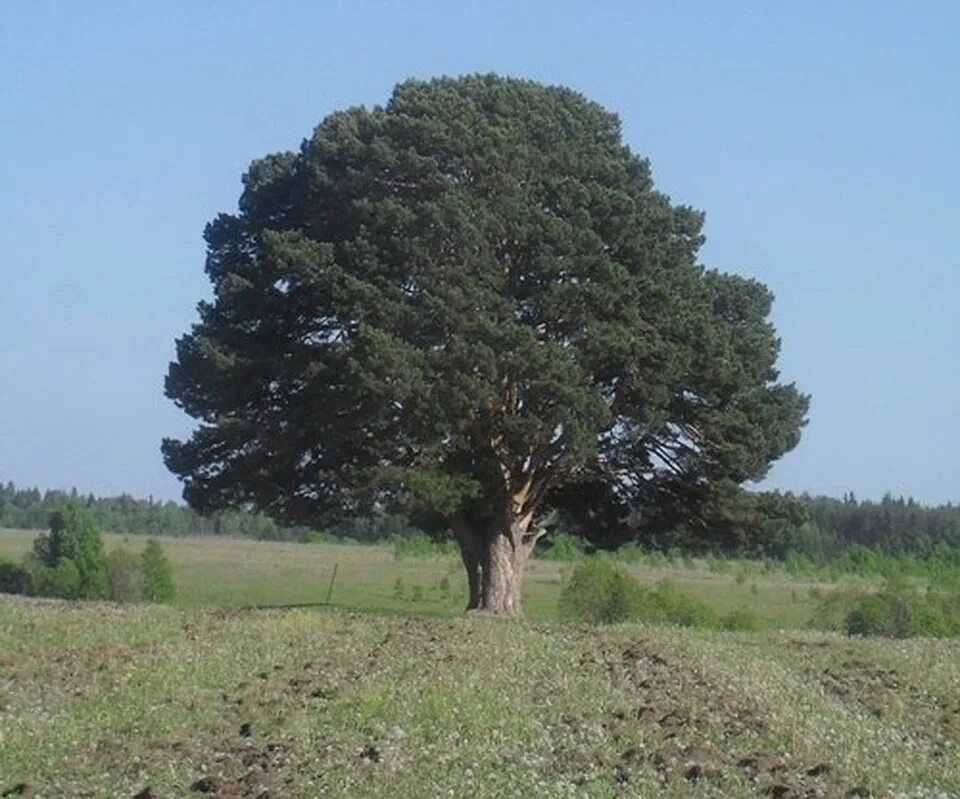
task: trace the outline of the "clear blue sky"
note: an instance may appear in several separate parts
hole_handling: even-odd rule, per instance
[[[774,289],[784,377],[813,394],[811,421],[798,448],[775,466],[766,485],[794,490],[878,498],[887,490],[929,502],[960,501],[960,322],[960,274],[956,242],[960,201],[960,5],[953,2],[656,3],[478,2],[80,3],[0,0],[0,479],[29,485],[176,498],[180,487],[161,465],[160,438],[186,434],[192,425],[161,393],[175,338],[190,327],[198,300],[207,296],[201,230],[214,213],[235,208],[242,173],[252,158],[297,146],[325,114],[348,105],[382,103],[402,78],[492,71],[570,85],[621,114],[628,144],[651,159],[660,189],[707,212],[705,263],[760,278]]]

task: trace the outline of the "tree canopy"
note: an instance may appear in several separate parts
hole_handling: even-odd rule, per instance
[[[649,163],[624,145],[618,117],[572,90],[490,75],[402,82],[384,107],[348,109],[326,117],[298,150],[254,160],[245,176],[238,214],[220,214],[205,230],[214,300],[199,304],[199,322],[179,342],[166,382],[167,395],[201,424],[187,441],[165,440],[165,462],[185,483],[185,499],[199,510],[249,506],[289,522],[312,523],[377,509],[395,509],[453,530],[460,544],[471,587],[471,606],[497,613],[519,613],[523,566],[543,528],[537,521],[551,509],[613,523],[630,513],[684,519],[706,507],[719,490],[763,477],[770,463],[797,444],[809,401],[794,386],[777,383],[778,339],[768,318],[773,295],[755,280],[707,269],[697,261],[704,215],[654,189]]]

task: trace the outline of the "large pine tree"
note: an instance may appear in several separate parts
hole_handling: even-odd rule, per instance
[[[200,304],[200,321],[178,343],[166,394],[201,423],[189,441],[164,441],[165,462],[185,483],[185,498],[200,510],[249,505],[283,520],[314,523],[379,508],[398,509],[450,528],[460,544],[470,583],[470,607],[503,614],[519,613],[524,566],[543,528],[537,522],[550,506],[626,510],[647,502],[682,514],[717,486],[761,477],[772,461],[796,445],[809,402],[794,386],[776,383],[779,342],[768,319],[772,296],[759,282],[705,269],[697,260],[703,216],[654,189],[648,163],[623,144],[618,117],[572,90],[494,76],[403,82],[383,108],[352,108],[325,118],[297,152],[270,155],[250,165],[237,215],[219,215],[205,230],[214,301]]]

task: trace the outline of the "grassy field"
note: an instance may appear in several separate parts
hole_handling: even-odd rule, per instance
[[[960,795],[960,646],[959,642],[852,640],[813,632],[721,633],[630,625],[595,630],[474,618],[397,618],[332,610],[251,610],[133,606],[0,598],[0,791],[37,797],[415,797],[884,796],[943,797]]]
[[[415,558],[395,561],[391,547],[284,543],[208,537],[161,539],[171,562],[178,593],[177,603],[186,607],[313,604],[325,603],[333,570],[338,566],[331,605],[344,609],[393,614],[413,614],[430,617],[459,617],[467,599],[463,568],[458,557]],[[634,565],[629,570],[645,585],[651,586],[668,577],[680,590],[704,600],[722,614],[738,609],[750,610],[768,629],[796,629],[807,625],[816,603],[816,595],[833,590],[834,585],[795,580],[783,574],[755,575],[739,583],[735,574],[716,574],[696,569],[662,568]],[[557,601],[569,564],[538,560],[530,563],[524,591],[525,615],[532,621],[548,621],[557,619]],[[19,559],[29,550],[36,531],[0,530],[0,557]],[[144,538],[104,535],[107,550],[122,545],[137,553],[144,544]]]

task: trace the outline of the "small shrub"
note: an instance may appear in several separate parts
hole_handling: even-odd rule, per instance
[[[438,587],[441,594],[445,596],[449,595],[451,588],[449,578],[445,576],[441,578],[438,584]]]
[[[796,577],[805,576],[809,576],[815,573],[816,569],[815,565],[807,556],[794,552],[790,552],[784,563],[785,570],[791,575]]]
[[[546,560],[557,561],[572,561],[581,558],[585,551],[585,544],[579,537],[563,532],[559,532],[550,535],[547,547],[536,552],[536,557]]]
[[[750,586],[750,590],[752,594],[758,594],[759,591],[758,586],[755,582]]]
[[[822,597],[816,607],[810,622],[810,626],[816,629],[835,631],[843,631],[847,617],[857,604],[862,596],[862,591],[851,589],[843,590],[839,589],[831,591],[824,596],[821,591],[818,595]]]
[[[644,589],[635,578],[615,563],[605,558],[587,558],[577,566],[566,583],[560,597],[560,607],[562,618],[597,624],[615,623],[633,620],[657,623],[668,623],[700,628],[720,628],[722,624],[716,612],[708,605],[695,597],[680,592],[671,580],[665,579],[652,591]],[[730,624],[748,624],[745,616],[735,616]]]
[[[707,560],[707,568],[711,573],[720,574],[725,574],[730,572],[731,568],[730,563],[726,560],[711,555]]]
[[[144,584],[144,596],[148,601],[162,603],[172,600],[175,595],[175,589],[169,564],[161,546],[155,539],[149,539],[141,556],[141,562]]]
[[[415,602],[419,602],[423,601],[424,595],[421,586],[418,585],[413,587],[411,597],[411,601]]]
[[[28,569],[6,560],[0,558],[0,593],[17,594],[24,594],[29,593],[31,586],[31,575]]]
[[[880,593],[863,595],[848,614],[845,620],[845,630],[849,635],[880,636],[895,638],[904,638],[917,636],[938,637],[949,637],[959,632],[957,622],[950,617],[942,603],[935,598],[900,586],[889,585]]]
[[[345,537],[341,537],[327,531],[307,530],[301,534],[299,541],[306,544],[355,544],[359,543],[353,539]]]
[[[815,613],[813,625],[821,628],[842,631],[849,635],[903,638],[918,636],[935,637],[950,637],[960,634],[960,618],[956,611],[957,596],[942,592],[922,592],[894,582],[886,584],[880,592],[869,593],[850,588],[835,591],[820,603]]]
[[[144,577],[139,561],[128,551],[120,547],[109,554],[107,561],[108,598],[117,602],[133,602],[141,600],[144,594]]]
[[[393,588],[393,595],[395,599],[402,599],[404,595],[404,589],[403,582],[401,577],[397,577],[394,583]]]
[[[746,576],[745,572],[741,571],[736,574],[735,582],[738,586],[745,584],[746,580]]]
[[[645,553],[639,560],[652,567],[663,567],[669,565],[669,558],[662,551],[655,549]]]
[[[717,628],[720,622],[715,611],[705,603],[697,598],[680,592],[672,580],[664,579],[657,586],[645,608],[651,614],[643,620],[663,621],[689,627],[704,628]]]
[[[74,599],[80,598],[82,589],[80,572],[74,561],[69,558],[60,558],[55,566],[46,566],[38,564],[33,575],[33,592],[40,596]]]
[[[623,563],[641,563],[646,562],[648,554],[644,548],[636,542],[631,541],[621,545],[608,554],[617,561]]]
[[[607,559],[591,557],[578,564],[563,588],[560,598],[561,615],[568,620],[598,624],[607,624],[623,622],[636,617],[644,600],[644,591],[635,578]]]
[[[722,625],[723,629],[731,631],[739,631],[756,632],[762,629],[762,625],[758,617],[750,611],[745,609],[739,609],[731,612],[722,618]]]

